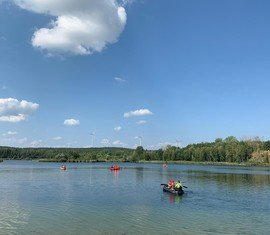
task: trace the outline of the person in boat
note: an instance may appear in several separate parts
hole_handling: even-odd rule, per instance
[[[66,165],[63,165],[59,168],[62,170],[66,170]]]
[[[175,181],[172,179],[171,178],[168,182],[168,187],[172,189],[174,189],[175,185]]]
[[[183,187],[182,183],[179,179],[175,184],[174,189],[177,191],[181,191]]]
[[[115,164],[113,165],[112,165],[110,169],[113,170],[120,170],[120,166],[119,166]]]

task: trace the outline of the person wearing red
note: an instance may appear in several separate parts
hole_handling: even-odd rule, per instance
[[[172,189],[174,189],[175,183],[176,182],[172,179],[171,178],[168,182],[168,187]]]

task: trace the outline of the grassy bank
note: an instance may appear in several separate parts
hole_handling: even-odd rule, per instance
[[[40,159],[37,159],[33,161],[44,162],[53,162],[66,163],[64,162],[77,163],[81,162],[88,163],[100,162],[104,162],[105,161],[93,160],[77,160],[73,159],[67,160],[55,159],[51,159],[44,158]]]
[[[56,159],[47,158],[43,158],[41,159],[37,159],[32,161],[43,162],[53,162],[66,163],[64,162],[71,163],[89,163],[106,162],[130,162],[125,160],[124,161],[122,160],[108,160],[100,159],[94,160],[90,160],[70,159],[66,160]]]
[[[167,161],[166,160],[166,164],[174,164],[193,165],[200,165],[227,166],[261,166],[270,167],[270,164],[265,163],[247,162],[240,163],[224,162],[207,162],[187,161]],[[38,159],[33,161],[43,162],[47,162],[72,163],[89,163],[106,162],[110,162],[112,163],[117,162],[119,163],[124,162],[128,162],[130,161],[116,160],[73,160],[73,159],[65,161],[62,161],[58,159],[46,159],[42,158],[44,159]],[[137,163],[147,163],[160,164],[164,164],[165,162],[160,160],[148,161],[142,160]]]

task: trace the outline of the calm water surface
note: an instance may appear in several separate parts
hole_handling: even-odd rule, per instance
[[[102,163],[86,164],[67,164],[68,171],[60,171],[58,163],[40,163],[28,161],[4,161],[0,166],[0,234],[42,234],[131,234],[270,234],[270,168],[248,167],[235,167],[180,165],[170,165],[165,169],[159,164],[119,164],[124,168],[119,172],[112,172],[108,170],[109,164]],[[165,183],[169,178],[182,179],[188,187],[184,196],[176,196],[162,192],[161,183]]]

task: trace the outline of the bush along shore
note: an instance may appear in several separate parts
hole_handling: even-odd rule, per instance
[[[160,163],[164,162],[181,163],[185,164],[192,163],[223,165],[270,165],[270,141],[263,141],[258,138],[243,140],[239,140],[232,136],[223,139],[219,138],[213,142],[209,142],[192,144],[182,148],[168,145],[165,149],[151,150],[146,150],[140,146],[135,149],[123,148],[48,148],[24,148],[0,147],[0,159],[29,160],[35,160],[45,162],[103,162],[108,161],[131,162],[155,162]]]

